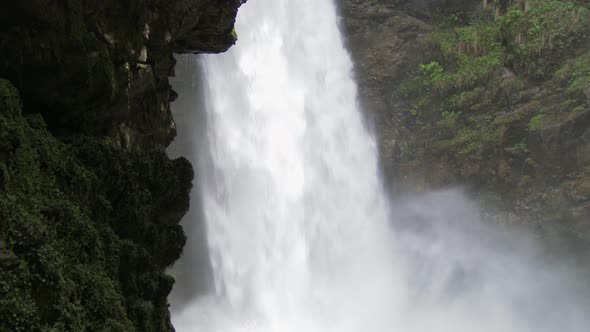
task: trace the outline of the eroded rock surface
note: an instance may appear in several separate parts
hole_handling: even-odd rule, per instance
[[[176,128],[170,112],[170,102],[176,98],[167,78],[175,73],[173,53],[206,53],[223,52],[236,42],[236,36],[233,27],[237,9],[244,0],[171,0],[95,1],[75,0],[63,2],[38,0],[31,2],[3,2],[0,6],[0,75],[12,81],[21,92],[25,101],[25,112],[41,112],[52,131],[60,135],[83,134],[114,137],[121,146],[135,148],[157,145],[166,147],[175,136]]]
[[[590,252],[590,194],[587,190],[590,168],[589,160],[590,106],[587,93],[590,80],[590,18],[588,2],[541,0],[506,2],[487,1],[488,7],[484,10],[484,1],[386,1],[340,0],[343,29],[355,61],[361,99],[369,115],[374,121],[379,142],[382,168],[392,192],[429,190],[452,186],[464,187],[481,202],[487,215],[500,221],[527,225],[549,242],[558,241],[554,247],[567,247],[583,256]]]
[[[170,160],[164,149],[176,135],[176,127],[170,112],[170,104],[177,96],[167,79],[174,74],[174,53],[213,53],[226,51],[237,40],[233,27],[237,9],[245,0],[70,0],[64,1],[33,0],[0,3],[0,331],[122,331],[161,332],[172,331],[167,298],[175,281],[165,272],[181,255],[186,239],[179,222],[188,210],[194,170],[185,158]]]

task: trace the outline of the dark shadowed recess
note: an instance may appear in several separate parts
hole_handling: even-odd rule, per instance
[[[176,76],[171,79],[171,83],[180,96],[172,106],[172,113],[175,119],[178,131],[177,137],[167,150],[170,158],[185,157],[193,164],[198,175],[200,167],[206,167],[208,151],[206,140],[206,117],[203,100],[202,73],[200,61],[200,57],[195,55],[176,55],[177,62],[176,69]],[[181,222],[188,238],[181,259],[175,263],[171,272],[177,280],[170,297],[173,311],[180,310],[192,300],[212,289],[213,285],[211,269],[207,245],[206,228],[200,193],[202,179],[197,175],[191,195],[191,207]]]

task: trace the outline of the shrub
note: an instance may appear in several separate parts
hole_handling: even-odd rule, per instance
[[[529,130],[534,131],[539,130],[543,128],[543,126],[545,115],[543,114],[538,114],[531,118],[531,119],[528,126]]]

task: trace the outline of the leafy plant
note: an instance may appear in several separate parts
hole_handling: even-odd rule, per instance
[[[529,130],[534,131],[542,129],[543,127],[545,115],[541,113],[542,114],[538,114],[531,118],[531,119],[528,126]]]
[[[588,9],[571,0],[529,0],[528,10],[523,11],[513,6],[507,14],[498,19],[502,33],[502,37],[508,45],[510,58],[515,64],[524,69],[529,73],[538,76],[543,76],[547,74],[548,69],[546,64],[539,60],[539,55],[545,52],[554,53],[567,52],[569,47],[582,35],[584,29],[587,29],[590,19]]]
[[[438,126],[439,126],[448,130],[451,130],[455,128],[459,119],[460,118],[462,113],[460,112],[443,111],[441,119],[437,122]]]

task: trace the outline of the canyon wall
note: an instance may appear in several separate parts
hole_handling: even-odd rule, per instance
[[[188,209],[193,173],[190,163],[184,158],[170,160],[164,149],[176,135],[176,127],[170,111],[170,103],[178,97],[168,81],[174,74],[174,53],[214,53],[226,51],[237,39],[233,26],[237,10],[244,0],[147,0],[113,1],[73,0],[61,1],[35,0],[23,2],[3,2],[0,6],[0,331],[172,331],[167,297],[175,281],[164,272],[180,257],[186,239],[180,221]]]
[[[589,4],[585,1],[538,0],[497,2],[467,1],[386,1],[340,0],[342,24],[355,63],[361,99],[379,140],[382,170],[392,195],[451,187],[462,187],[481,203],[483,213],[496,222],[523,225],[542,238],[551,252],[560,252],[586,260],[590,251],[590,23]]]

